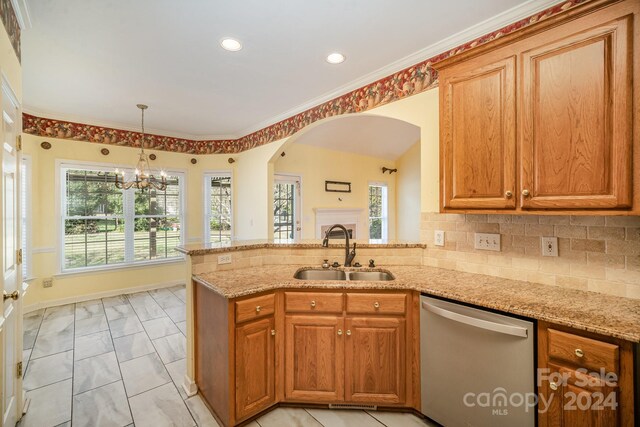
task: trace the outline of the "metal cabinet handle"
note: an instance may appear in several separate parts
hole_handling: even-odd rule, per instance
[[[505,192],[505,197],[508,199],[510,199],[513,195],[512,191],[509,190]]]
[[[259,306],[256,306],[256,311],[258,314],[261,310],[261,306],[257,305]]]
[[[379,301],[378,303],[377,300],[374,304],[374,308],[376,308],[376,309],[380,307]]]
[[[558,389],[558,384],[553,382],[550,382],[549,386],[551,390],[555,390],[554,391]]]
[[[343,332],[342,333],[342,329],[338,329],[337,334],[337,335],[341,336]]]
[[[11,293],[10,294],[5,291],[3,291],[3,301],[6,301],[7,299],[18,300],[20,295],[18,290],[16,290]]]
[[[579,349],[575,349],[575,355],[578,357],[583,357],[584,355],[584,351],[582,349],[578,348]]]
[[[346,333],[346,335],[350,336],[351,335],[351,331],[349,330],[347,330]]]
[[[272,329],[271,331],[271,335],[274,336],[276,335],[276,333],[275,329]]]
[[[316,303],[313,299],[310,304],[311,307],[314,308],[316,307]]]
[[[524,189],[523,191],[522,189],[522,195],[526,197],[528,197],[530,195],[530,191],[528,189]]]

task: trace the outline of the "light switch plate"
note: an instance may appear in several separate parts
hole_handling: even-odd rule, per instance
[[[554,257],[558,257],[558,237],[542,237],[542,243],[541,241],[542,251],[542,256]]]
[[[501,252],[501,238],[500,234],[479,233],[475,233],[475,243],[474,245],[475,249],[482,250],[496,251]]]
[[[437,246],[444,246],[445,242],[445,232],[441,230],[435,230],[434,233],[434,245]]]
[[[232,262],[232,258],[231,254],[224,254],[218,256],[218,265],[223,264],[229,264]]]

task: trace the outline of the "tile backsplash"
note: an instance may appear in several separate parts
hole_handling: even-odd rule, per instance
[[[420,241],[429,245],[425,251],[424,264],[443,268],[490,275],[635,298],[640,298],[640,216],[556,216],[422,213]],[[474,236],[475,232],[488,233],[499,233],[501,237],[501,252],[474,250]],[[558,236],[559,257],[542,257],[541,252],[541,236]],[[445,245],[441,247],[433,246],[434,230],[445,230]]]

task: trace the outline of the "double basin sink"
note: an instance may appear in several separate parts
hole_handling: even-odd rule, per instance
[[[349,271],[320,269],[307,269],[298,271],[294,274],[294,278],[302,280],[314,280],[337,281],[388,281],[396,279],[391,273],[383,271]]]

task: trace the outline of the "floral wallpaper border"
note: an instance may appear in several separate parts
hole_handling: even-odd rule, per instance
[[[437,72],[432,68],[432,64],[472,48],[486,43],[555,15],[587,0],[567,0],[536,14],[433,57],[367,85],[250,134],[234,140],[218,140],[198,141],[158,135],[147,135],[145,148],[193,154],[239,153],[292,135],[310,124],[322,119],[343,114],[361,112],[425,91],[437,86],[438,82]],[[140,133],[97,126],[38,117],[24,113],[23,118],[23,132],[34,135],[133,147],[140,147]],[[0,0],[4,3],[10,0]]]
[[[11,0],[0,0],[0,18],[6,30],[12,45],[19,61],[21,61],[21,47],[20,43],[21,35],[21,31],[19,23],[13,6]]]

